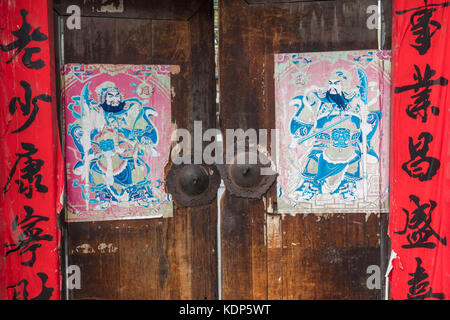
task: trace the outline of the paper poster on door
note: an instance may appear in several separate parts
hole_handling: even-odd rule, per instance
[[[68,64],[62,69],[65,142],[66,181],[67,195],[67,222],[164,217],[172,215],[172,204],[170,195],[166,194],[164,184],[164,168],[169,158],[171,131],[170,66],[154,65],[94,65]]]
[[[390,74],[390,51],[346,51],[344,52],[330,52],[275,55],[275,73],[276,127],[279,131],[277,169],[279,176],[277,182],[277,213],[373,212],[388,211],[388,190]]]

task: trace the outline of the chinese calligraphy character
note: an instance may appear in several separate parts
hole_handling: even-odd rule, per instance
[[[25,196],[30,199],[32,198],[33,188],[33,182],[36,190],[41,193],[48,193],[48,187],[42,184],[42,175],[39,173],[45,161],[38,159],[33,159],[32,157],[38,150],[33,144],[29,143],[22,143],[22,148],[27,152],[23,153],[16,153],[17,159],[12,168],[8,177],[8,179],[3,189],[3,194],[7,193],[10,182],[16,171],[18,165],[22,159],[27,159],[24,161],[25,167],[19,171],[23,173],[21,174],[19,179],[15,180],[15,182],[19,187],[19,193],[24,193],[26,191]]]
[[[13,244],[4,244],[5,248],[14,247],[6,252],[6,256],[13,252],[19,251],[19,255],[22,255],[28,252],[31,252],[31,258],[27,261],[20,264],[30,267],[33,266],[36,260],[36,251],[41,245],[40,241],[49,241],[53,240],[53,236],[47,234],[43,234],[44,229],[36,227],[40,222],[50,220],[46,217],[37,215],[33,215],[34,209],[28,206],[24,206],[24,210],[26,211],[26,215],[24,219],[19,222],[19,217],[16,216],[11,229],[15,232],[19,227],[22,231],[18,237],[19,241]]]
[[[141,88],[141,93],[139,94],[146,95],[150,95],[149,86],[144,86],[146,87]]]
[[[0,50],[6,52],[16,50],[13,55],[6,63],[10,63],[23,49],[24,53],[22,57],[22,61],[25,66],[30,69],[40,69],[45,66],[45,62],[41,59],[32,61],[32,55],[41,51],[41,49],[37,47],[33,47],[25,48],[33,41],[40,42],[44,41],[48,39],[47,35],[40,32],[40,27],[36,28],[31,32],[32,26],[27,22],[26,17],[28,13],[25,9],[21,9],[20,13],[22,17],[22,26],[18,30],[10,32],[18,39],[6,45],[0,44]]]
[[[422,132],[418,137],[419,142],[415,145],[412,137],[409,137],[409,153],[411,158],[408,162],[403,163],[402,168],[410,177],[417,178],[421,181],[427,181],[432,179],[437,172],[440,167],[440,161],[435,158],[427,156],[429,149],[429,143],[433,140],[433,136],[427,132]]]
[[[445,295],[442,293],[433,293],[433,289],[430,287],[429,289],[430,282],[425,280],[429,277],[425,270],[421,265],[423,261],[418,257],[414,258],[418,264],[414,273],[408,273],[412,278],[408,282],[409,287],[410,285],[408,296],[407,294],[408,300],[424,300],[428,298],[445,299]]]
[[[45,286],[46,282],[47,282],[48,278],[47,274],[40,272],[36,274],[40,278],[42,286],[41,292],[33,298],[28,298],[29,294],[27,289],[29,282],[25,279],[20,280],[17,284],[12,286],[8,286],[7,289],[13,289],[14,291],[12,299],[15,300],[49,300],[53,294],[54,288],[50,288]]]
[[[417,82],[413,84],[395,88],[395,93],[401,93],[407,91],[414,90],[415,94],[410,97],[415,99],[413,105],[408,105],[406,112],[408,116],[414,119],[421,118],[423,123],[427,121],[428,117],[428,109],[430,108],[433,115],[439,115],[439,108],[435,106],[431,106],[430,95],[432,91],[431,86],[437,85],[444,86],[448,86],[448,80],[442,77],[432,80],[433,77],[436,73],[436,71],[431,69],[427,63],[424,74],[422,75],[421,71],[417,65],[414,66],[416,72],[413,79]]]
[[[431,249],[437,246],[432,242],[427,242],[429,238],[433,236],[439,240],[442,244],[446,245],[447,243],[446,238],[442,238],[431,228],[432,214],[437,205],[435,201],[430,200],[429,203],[420,204],[420,198],[415,195],[410,195],[410,200],[416,205],[416,209],[410,213],[407,209],[403,209],[406,215],[406,224],[404,230],[396,232],[398,234],[405,234],[408,229],[414,231],[407,235],[408,245],[403,245],[402,248],[427,248]]]
[[[140,98],[147,99],[151,96],[153,92],[153,87],[148,84],[144,82],[145,83],[140,84],[137,89],[137,93]]]
[[[437,31],[441,29],[441,23],[435,20],[432,20],[434,12],[437,10],[435,7],[450,7],[450,2],[438,4],[428,4],[428,0],[424,0],[425,5],[424,6],[406,10],[402,11],[397,11],[396,14],[401,15],[409,12],[414,11],[410,18],[411,29],[410,30],[416,38],[415,43],[410,46],[414,47],[420,55],[425,55],[431,47],[431,40]]]
[[[32,92],[31,87],[29,83],[25,81],[20,81],[20,85],[21,85],[25,92],[24,97],[26,102],[22,102],[20,98],[16,97],[12,98],[9,104],[9,111],[11,115],[15,114],[17,108],[17,104],[19,104],[23,116],[28,116],[28,119],[20,127],[10,133],[16,133],[21,132],[28,128],[34,121],[39,110],[37,103],[40,100],[46,102],[51,102],[51,97],[46,94],[41,94],[32,98]],[[33,105],[33,109],[31,111],[31,104]]]

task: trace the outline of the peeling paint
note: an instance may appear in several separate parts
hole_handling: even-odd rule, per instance
[[[116,253],[118,251],[118,247],[116,247],[111,243],[108,244],[104,243],[100,243],[98,246],[98,251],[99,249],[100,253]]]
[[[181,69],[179,65],[172,65],[171,64],[170,69],[171,74],[175,75],[179,74]]]
[[[70,253],[75,254],[94,254],[97,252],[96,251],[93,246],[90,245],[92,244],[85,243],[75,247],[75,249]],[[114,246],[113,243],[105,243],[101,242],[97,247],[98,252],[103,254],[106,253],[115,253],[118,251],[118,247]]]
[[[269,197],[267,201],[267,212],[272,214],[273,212],[274,214],[273,205],[273,201],[272,197]]]
[[[264,224],[264,246],[267,246],[267,226],[268,225]]]
[[[340,217],[344,218],[344,215],[338,215],[331,213],[325,213],[321,214],[314,214],[316,218],[316,222],[321,222],[323,220],[329,220],[332,214],[333,215],[336,217]]]
[[[102,0],[85,0],[83,1],[84,5],[91,5],[91,11],[93,12],[110,13],[123,13],[124,11],[124,5],[123,0],[116,0],[108,3],[108,1]]]
[[[85,243],[80,245],[75,248],[75,252],[81,254],[94,254],[95,252],[95,251],[90,244]]]
[[[280,220],[278,216],[268,216],[268,220],[266,224],[267,226],[267,245],[269,249],[281,248],[281,236],[280,232],[281,228],[280,227]]]
[[[374,214],[376,218],[380,218],[380,212],[371,212],[373,213],[369,213],[365,214],[365,222],[367,222],[372,214]]]

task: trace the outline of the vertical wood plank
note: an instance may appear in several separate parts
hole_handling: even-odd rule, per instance
[[[219,74],[221,126],[222,130],[240,128],[244,130],[251,128],[258,128],[258,110],[261,106],[264,72],[259,62],[263,54],[261,50],[253,51],[254,46],[260,47],[262,34],[257,26],[252,26],[248,19],[249,11],[248,5],[242,1],[219,1]],[[267,255],[265,232],[266,228],[264,202],[260,200],[249,200],[233,196],[226,190],[222,204],[222,266],[223,278],[222,294],[224,299],[267,299]],[[252,21],[256,20],[255,14]]]

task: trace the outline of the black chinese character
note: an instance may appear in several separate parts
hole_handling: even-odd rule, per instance
[[[414,104],[408,105],[406,112],[408,116],[414,119],[421,118],[423,123],[427,121],[428,117],[428,109],[430,108],[433,115],[439,115],[439,108],[435,106],[431,106],[430,95],[432,91],[431,87],[435,85],[446,86],[448,85],[448,80],[442,77],[431,80],[436,73],[436,71],[431,69],[427,63],[424,74],[422,75],[421,71],[417,65],[414,65],[416,72],[413,79],[417,82],[413,84],[395,88],[395,93],[400,93],[411,90],[414,90],[415,94],[410,97],[414,99]]]
[[[427,132],[422,132],[419,136],[417,144],[414,144],[413,138],[409,136],[409,153],[411,159],[402,165],[402,168],[410,177],[417,178],[421,181],[428,181],[432,179],[436,174],[440,167],[440,161],[437,159],[432,157],[428,157],[427,154],[429,150],[429,143],[433,140],[433,136]]]
[[[429,203],[420,204],[420,198],[415,195],[410,195],[410,199],[416,206],[415,210],[410,213],[409,211],[403,208],[406,215],[406,222],[404,230],[396,232],[395,233],[403,235],[409,230],[413,231],[406,236],[409,244],[401,246],[406,249],[415,248],[427,248],[431,249],[436,247],[436,244],[427,240],[433,236],[445,246],[447,243],[446,238],[442,238],[431,228],[432,214],[437,205],[436,201],[430,200]]]
[[[32,31],[31,25],[27,22],[26,17],[28,13],[25,9],[21,9],[20,13],[22,17],[22,26],[18,30],[10,32],[17,38],[17,40],[7,45],[0,44],[0,50],[7,52],[16,49],[13,55],[6,63],[10,63],[23,49],[24,53],[22,57],[22,61],[24,65],[28,68],[33,69],[40,69],[45,66],[45,62],[41,59],[32,61],[32,55],[41,51],[41,49],[37,47],[33,47],[25,48],[33,41],[41,42],[48,39],[47,35],[40,32],[40,27],[36,28]]]
[[[18,237],[18,242],[13,244],[4,244],[5,248],[14,247],[6,252],[6,257],[11,253],[18,251],[20,256],[29,252],[31,252],[31,257],[28,261],[20,263],[25,266],[32,267],[36,260],[36,250],[42,246],[40,242],[43,241],[49,241],[53,240],[53,236],[47,234],[43,234],[43,229],[36,226],[41,222],[50,220],[46,217],[37,215],[33,215],[34,209],[28,206],[23,206],[26,213],[25,218],[20,221],[17,215],[13,221],[12,230],[15,231],[20,228],[21,232]]]
[[[10,133],[16,133],[21,132],[28,128],[34,121],[39,110],[37,102],[40,100],[46,102],[51,102],[51,97],[46,94],[42,94],[32,97],[32,92],[31,87],[29,83],[25,81],[20,81],[20,84],[24,90],[24,96],[25,102],[22,102],[20,98],[16,97],[12,98],[9,104],[9,111],[11,115],[15,114],[17,107],[18,103],[23,116],[27,116],[29,118],[19,127]],[[33,105],[33,109],[31,111],[31,104]]]
[[[54,288],[50,288],[45,286],[45,285],[48,280],[48,275],[44,273],[40,272],[36,274],[40,278],[42,286],[41,292],[37,296],[33,298],[28,298],[29,294],[27,289],[29,282],[25,279],[20,280],[17,284],[12,286],[8,286],[7,289],[13,289],[14,291],[12,300],[50,300],[54,290]]]
[[[39,172],[44,164],[44,161],[39,159],[33,159],[32,157],[38,150],[33,144],[29,143],[22,143],[22,148],[27,152],[23,153],[16,153],[17,158],[10,172],[6,183],[3,189],[3,194],[7,193],[10,182],[16,171],[18,165],[22,159],[25,159],[24,163],[25,167],[19,171],[23,174],[21,174],[19,179],[15,180],[15,182],[19,187],[19,193],[24,193],[27,198],[31,199],[33,192],[33,182],[36,190],[41,193],[48,193],[48,187],[42,184],[42,176]]]
[[[439,300],[445,299],[445,295],[442,293],[433,293],[433,289],[430,287],[429,289],[430,282],[425,280],[429,277],[425,270],[421,265],[423,261],[418,257],[416,257],[417,266],[415,272],[409,274],[412,278],[408,281],[408,285],[410,286],[408,295],[407,296],[408,300],[424,300],[430,298],[441,299]]]
[[[402,15],[409,12],[414,11],[410,18],[411,29],[410,30],[416,38],[415,43],[410,46],[414,47],[420,55],[425,55],[431,47],[431,40],[437,31],[441,29],[441,24],[437,20],[432,20],[434,12],[438,9],[436,7],[450,7],[450,2],[438,4],[428,4],[428,0],[424,0],[424,6],[419,7],[396,12],[397,15]]]

